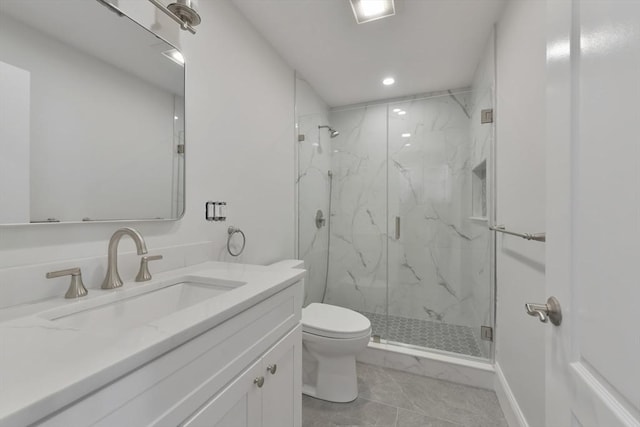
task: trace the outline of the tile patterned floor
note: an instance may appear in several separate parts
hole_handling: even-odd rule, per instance
[[[392,315],[388,316],[389,328],[387,336],[386,327],[387,315],[365,312],[360,312],[371,320],[373,333],[392,341],[467,355],[481,357],[488,357],[482,353],[479,343],[479,330],[466,326],[454,325],[426,320],[401,317]]]
[[[388,427],[508,427],[494,392],[380,367],[359,363],[357,367],[358,372],[359,396],[354,402],[341,404],[323,401],[303,395],[302,427],[335,427],[340,426],[363,427],[367,426]]]

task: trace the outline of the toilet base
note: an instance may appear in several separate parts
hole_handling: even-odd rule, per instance
[[[347,357],[335,358],[330,360],[318,361],[318,373],[315,387],[308,384],[303,384],[303,394],[327,401],[339,403],[344,403],[351,402],[357,398],[358,392],[356,366],[355,356],[345,356]]]
[[[350,339],[336,340],[303,333],[303,394],[320,399],[332,402],[341,403],[351,402],[357,398],[358,392],[356,365],[356,355],[366,347],[371,335]]]

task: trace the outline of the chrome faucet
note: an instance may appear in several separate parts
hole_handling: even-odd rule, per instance
[[[112,289],[120,287],[123,285],[122,279],[120,278],[117,267],[117,251],[120,240],[124,235],[129,235],[134,241],[136,245],[138,255],[142,255],[147,253],[146,245],[143,237],[136,229],[126,227],[116,230],[110,239],[108,249],[108,263],[106,276],[101,286],[102,289]]]

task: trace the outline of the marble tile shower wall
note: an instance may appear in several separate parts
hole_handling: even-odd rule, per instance
[[[386,314],[387,274],[387,153],[386,141],[387,133],[387,105],[373,105],[364,107],[330,113],[330,122],[341,134],[333,140],[332,162],[333,180],[329,279],[325,302],[367,312]]]
[[[299,245],[299,258],[304,260],[307,273],[304,304],[306,305],[312,302],[321,302],[324,291],[328,245],[329,197],[329,177],[328,172],[331,168],[331,156],[332,150],[329,140],[329,135],[326,129],[318,129],[318,125],[325,125],[329,122],[326,114],[311,114],[298,117],[298,135],[304,135],[304,141],[298,141],[298,161],[299,165],[297,183],[299,203],[298,233]],[[326,221],[324,226],[318,229],[315,224],[315,218],[318,210],[322,211]]]

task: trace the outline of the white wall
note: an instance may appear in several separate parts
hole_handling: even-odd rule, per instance
[[[514,1],[509,2],[497,28],[497,223],[506,225],[508,229],[524,232],[540,232],[545,230],[545,60],[545,1]],[[532,426],[545,425],[544,384],[545,361],[544,336],[547,326],[524,312],[525,302],[545,302],[545,243],[529,241],[512,236],[499,235],[497,239],[497,325],[496,360],[528,424]]]
[[[294,238],[293,101],[294,73],[227,0],[200,1],[201,24],[196,35],[183,32],[178,36],[187,61],[186,100],[186,213],[181,221],[160,223],[124,223],[139,229],[146,238],[150,252],[175,252],[175,258],[156,262],[155,271],[188,262],[188,257],[180,250],[169,251],[165,248],[205,242],[204,248],[214,248],[207,254],[218,260],[231,260],[225,249],[227,226],[240,226],[247,235],[247,247],[239,262],[264,264],[293,256]],[[21,275],[16,267],[47,263],[41,270],[72,266],[81,258],[92,260],[84,264],[85,282],[88,287],[97,287],[105,268],[108,238],[121,224],[58,224],[0,228],[0,307],[26,296],[34,298],[48,294],[63,295],[68,279],[45,282],[39,273]],[[120,8],[131,11],[135,18],[149,24],[159,14],[149,2],[119,1]],[[209,223],[204,220],[204,203],[208,200],[225,200],[229,206],[227,222]],[[174,42],[179,31],[176,24],[163,18],[154,23],[157,31]],[[133,278],[136,266],[134,262],[121,273],[125,280]],[[126,237],[121,244],[121,252],[134,251],[133,245]],[[24,277],[21,283],[7,278],[17,276]]]

